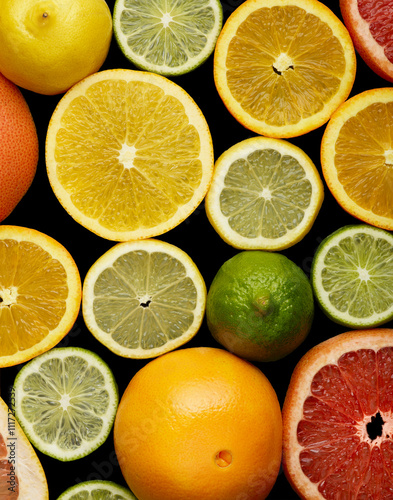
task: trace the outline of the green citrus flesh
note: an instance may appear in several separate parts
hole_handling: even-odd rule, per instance
[[[219,0],[116,0],[113,17],[114,33],[119,46],[125,56],[139,68],[168,76],[184,74],[194,69],[204,62],[213,52],[217,38],[221,30],[223,17],[221,4]]]
[[[137,500],[130,490],[111,481],[97,480],[93,480],[80,483],[69,488],[60,495],[57,500]]]
[[[90,454],[106,440],[113,425],[118,403],[118,390],[112,371],[98,355],[85,349],[73,347],[53,349],[33,359],[20,370],[15,380],[15,415],[31,443],[41,452],[62,461],[75,460]]]
[[[328,317],[339,324],[353,328],[366,328],[380,325],[387,322],[393,318],[393,237],[389,232],[369,225],[360,224],[347,226],[337,230],[322,241],[317,250],[314,257],[311,272],[311,280],[316,298],[321,308]]]
[[[311,285],[306,275],[297,265],[282,254],[263,251],[242,251],[223,264],[213,280],[207,296],[206,315],[208,326],[214,338],[231,352],[252,361],[274,361],[285,357],[303,342],[310,330],[314,313],[314,303]]]

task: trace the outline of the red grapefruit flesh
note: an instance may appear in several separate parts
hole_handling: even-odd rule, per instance
[[[340,0],[340,8],[344,22],[351,36],[355,47],[359,54],[370,68],[377,74],[388,81],[393,82],[393,0]]]
[[[354,500],[392,500],[393,493],[393,329],[374,329],[348,332],[332,338],[314,347],[300,360],[293,373],[283,407],[284,438],[283,443],[283,462],[285,474],[294,489],[301,498],[309,500],[325,499]]]

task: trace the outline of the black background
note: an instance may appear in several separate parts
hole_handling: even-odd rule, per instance
[[[74,221],[61,206],[53,193],[48,181],[45,164],[45,140],[48,124],[56,104],[62,96],[44,96],[21,89],[30,107],[38,132],[40,144],[40,155],[37,173],[30,189],[14,211],[3,223],[28,227],[44,232],[57,240],[67,248],[75,260],[83,280],[90,266],[115,243],[95,235]],[[202,66],[187,75],[171,78],[191,95],[204,113],[211,131],[216,158],[235,143],[255,135],[241,125],[231,116],[218,96],[213,79],[213,57],[211,56]],[[190,255],[200,270],[208,288],[220,266],[239,251],[222,241],[209,223],[202,203],[191,216],[176,228],[158,238],[178,246]],[[93,479],[106,479],[125,485],[113,448],[112,432],[107,441],[96,451],[83,459],[63,463],[37,452],[46,473],[51,500],[56,498],[67,488],[77,482]],[[344,211],[335,200],[324,183],[325,197],[321,210],[313,227],[303,240],[287,250],[281,252],[296,263],[308,276],[314,252],[322,239],[338,228],[348,224],[360,223]],[[272,363],[254,363],[268,376],[282,405],[293,369],[303,354],[316,344],[348,329],[332,322],[316,307],[312,330],[305,342],[286,358]],[[116,356],[98,342],[88,331],[80,314],[74,326],[67,336],[60,342],[59,346],[79,346],[93,350],[107,362],[114,372],[121,396],[133,374],[149,360],[131,360]],[[368,89],[390,86],[390,83],[375,75],[358,56],[357,74],[351,96]],[[304,150],[311,158],[321,173],[319,154],[321,139],[325,126],[290,141]],[[109,54],[101,69],[122,68],[135,69],[120,51],[113,36]],[[269,499],[289,500],[297,498],[281,470]],[[8,404],[14,379],[20,366],[5,368],[1,370],[1,395]],[[201,346],[219,346],[212,338],[204,320],[200,332],[184,347]],[[222,0],[224,21],[234,9],[241,4],[242,0]],[[341,19],[338,1],[324,0],[325,4]],[[112,13],[115,0],[107,0]]]

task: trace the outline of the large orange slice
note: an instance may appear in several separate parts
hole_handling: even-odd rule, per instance
[[[0,231],[0,367],[11,366],[24,362],[48,350],[59,342],[73,326],[79,311],[81,299],[81,282],[79,272],[73,259],[66,249],[52,238],[36,230],[15,226],[1,225]]]
[[[293,373],[283,407],[283,462],[286,475],[300,497],[307,500],[338,499],[342,500],[357,499],[387,500],[393,498],[393,390],[391,381],[393,377],[393,329],[375,329],[348,332],[329,339],[314,347],[300,360]]]
[[[393,87],[367,90],[349,99],[333,114],[324,132],[321,147],[321,162],[324,177],[329,188],[340,205],[353,216],[370,224],[389,230],[393,230],[393,136],[390,132],[393,128]]]
[[[349,95],[355,78],[356,62],[354,47],[347,29],[332,11],[318,0],[247,0],[238,7],[227,20],[217,41],[214,59],[214,76],[217,89],[225,105],[235,118],[246,127],[259,134],[274,137],[291,137],[304,134],[324,124],[335,110]]]

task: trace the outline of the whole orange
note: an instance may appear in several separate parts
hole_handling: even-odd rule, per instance
[[[268,495],[276,480],[280,467],[282,444],[282,430],[281,409],[274,389],[264,374],[254,365],[222,349],[195,347],[170,352],[152,360],[136,373],[123,394],[118,410],[114,427],[114,443],[121,470],[130,488],[139,500],[263,500]]]
[[[8,216],[26,193],[32,182],[36,171],[38,160],[38,139],[35,124],[29,108],[19,88],[0,74],[0,196],[0,222]]]

